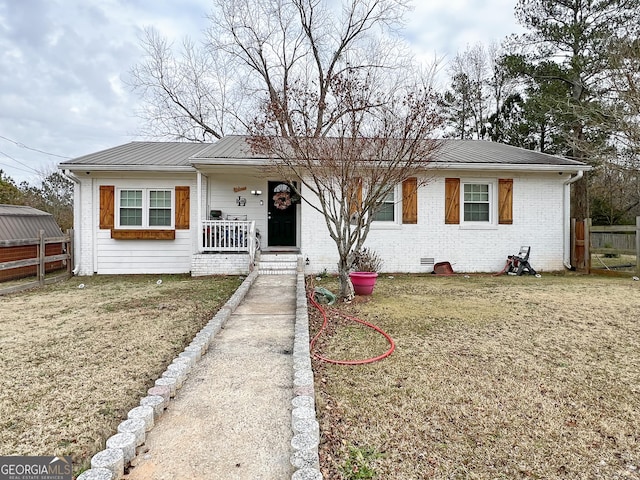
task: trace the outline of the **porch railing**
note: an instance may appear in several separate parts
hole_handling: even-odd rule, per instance
[[[203,241],[202,246],[204,252],[248,252],[253,260],[255,255],[256,243],[256,236],[255,221],[219,220],[202,220],[202,231]]]

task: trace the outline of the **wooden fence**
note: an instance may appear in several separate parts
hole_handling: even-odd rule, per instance
[[[630,265],[626,265],[626,269],[634,269],[636,273],[640,275],[640,216],[637,216],[635,225],[603,226],[593,226],[590,218],[580,222],[572,221],[572,265],[578,269],[591,273],[619,273],[620,266],[609,266],[603,260],[596,265],[593,261],[593,255],[617,256],[622,255],[635,256]]]
[[[32,281],[22,282],[18,284],[0,289],[0,295],[11,293],[56,282],[69,278],[73,273],[73,229],[69,229],[62,237],[45,237],[43,229],[39,233],[38,238],[14,240],[0,241],[0,248],[5,247],[23,247],[36,246],[36,253],[35,257],[12,261],[0,262],[0,271],[36,266],[36,280]],[[47,265],[56,262],[61,262],[66,265],[65,271],[61,274],[59,269],[55,275],[46,278]],[[63,244],[62,253],[53,255],[46,255],[46,246],[50,244]]]

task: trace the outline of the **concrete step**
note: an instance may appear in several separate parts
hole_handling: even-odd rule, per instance
[[[265,253],[261,253],[257,261],[258,270],[260,274],[295,274],[298,270],[302,257],[298,254],[291,254]]]

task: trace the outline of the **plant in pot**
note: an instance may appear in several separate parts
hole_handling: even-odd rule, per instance
[[[371,295],[375,285],[378,274],[377,272],[381,269],[383,262],[376,252],[368,248],[364,248],[354,253],[351,265],[352,270],[349,275],[351,281],[356,295]]]

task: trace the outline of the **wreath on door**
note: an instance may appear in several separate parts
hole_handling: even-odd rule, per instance
[[[274,194],[272,198],[274,203],[274,207],[280,210],[285,210],[291,206],[292,204],[291,189],[289,185],[283,184],[278,184],[274,189]]]

